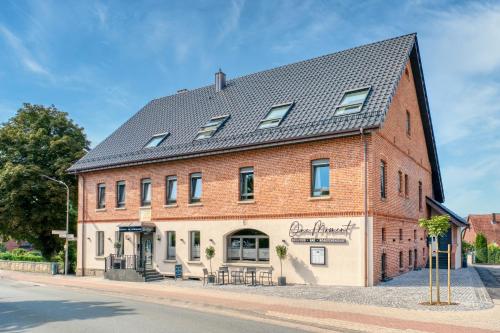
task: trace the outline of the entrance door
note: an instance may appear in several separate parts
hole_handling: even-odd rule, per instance
[[[152,264],[153,252],[153,234],[143,234],[142,236],[141,249],[142,262],[147,266],[151,266]]]

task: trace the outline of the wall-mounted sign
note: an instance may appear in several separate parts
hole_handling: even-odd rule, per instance
[[[310,264],[315,265],[325,265],[325,251],[326,251],[325,247],[310,247]]]
[[[355,225],[350,221],[346,224],[339,227],[330,227],[320,220],[317,220],[314,224],[313,228],[304,228],[302,224],[298,221],[294,221],[290,226],[289,234],[293,243],[346,243]],[[344,238],[339,238],[340,235]]]

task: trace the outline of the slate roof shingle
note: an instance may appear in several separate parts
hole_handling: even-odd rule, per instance
[[[359,127],[374,128],[382,124],[406,64],[412,52],[418,52],[416,34],[410,34],[259,72],[230,80],[221,92],[215,92],[215,84],[185,92],[152,100],[106,139],[68,169],[71,174],[106,168],[152,162],[234,149],[246,146],[255,146],[351,131],[359,131]],[[354,114],[334,117],[335,108],[340,102],[345,91],[369,86],[371,90],[361,112]],[[273,105],[294,102],[293,107],[279,127],[259,130],[258,125]],[[193,140],[199,130],[211,117],[230,115],[229,119],[212,138],[205,140]],[[170,133],[169,137],[156,148],[143,148],[153,135],[166,132]],[[429,150],[435,149],[431,126],[429,122],[431,145]],[[439,167],[436,156],[433,171],[437,170],[440,185]],[[425,99],[425,85],[422,92]]]

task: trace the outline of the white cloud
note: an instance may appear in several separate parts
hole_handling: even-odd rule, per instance
[[[24,67],[31,72],[40,75],[51,77],[51,74],[47,68],[46,68],[35,59],[31,53],[25,46],[21,39],[4,26],[0,24],[0,35],[2,35],[16,56],[21,62]]]
[[[242,12],[245,2],[244,0],[232,0],[227,17],[222,21],[223,23],[222,27],[216,39],[216,43],[222,42],[229,34],[237,30]]]

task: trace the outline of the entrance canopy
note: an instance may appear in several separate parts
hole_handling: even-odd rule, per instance
[[[152,223],[137,222],[134,222],[130,223],[125,223],[118,225],[119,231],[120,232],[133,232],[146,233],[150,233],[155,232],[155,225]]]
[[[468,227],[468,224],[466,220],[455,213],[437,201],[429,197],[426,197],[426,202],[429,207],[434,211],[441,215],[448,215],[450,218],[450,222],[456,226],[459,227]]]

